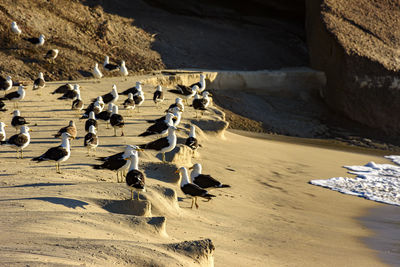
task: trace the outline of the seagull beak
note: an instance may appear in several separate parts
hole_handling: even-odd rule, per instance
[[[180,172],[179,169],[175,171],[175,173],[179,173]]]
[[[8,127],[8,125],[4,125],[4,127]]]
[[[194,165],[190,167],[189,170],[192,170],[194,167]]]
[[[29,129],[29,132],[33,132],[33,130],[31,129]]]
[[[138,148],[134,150],[138,151],[142,151],[140,152],[144,151],[144,149]]]
[[[129,160],[131,158],[128,157],[126,158],[122,158],[125,160]]]
[[[210,92],[209,95],[209,96],[213,96]]]

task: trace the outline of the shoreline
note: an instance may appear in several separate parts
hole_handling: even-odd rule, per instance
[[[395,267],[400,261],[400,216],[399,209],[400,207],[388,204],[385,204],[373,201],[378,205],[372,207],[366,208],[363,215],[354,219],[374,233],[369,236],[361,238],[363,243],[370,248],[376,251],[382,262]],[[348,151],[356,153],[364,154],[366,153],[375,156],[380,156],[387,155],[389,151],[350,146],[350,145],[333,140],[319,139],[310,139],[263,133],[252,132],[240,130],[229,129],[230,132],[252,138],[261,139],[273,141],[312,146],[333,149],[341,151]]]

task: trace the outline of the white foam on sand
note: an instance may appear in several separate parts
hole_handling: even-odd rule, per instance
[[[356,178],[336,177],[325,180],[311,180],[310,183],[316,185],[328,188],[346,194],[353,195],[379,202],[400,206],[400,165],[400,156],[386,156],[384,157],[391,160],[398,165],[386,164],[377,164],[373,162],[370,162],[363,166],[343,166],[348,169],[350,174],[356,175]]]

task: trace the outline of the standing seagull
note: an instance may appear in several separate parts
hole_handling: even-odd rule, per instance
[[[61,128],[58,132],[58,133],[53,136],[56,138],[62,137],[63,132],[64,133],[68,133],[68,136],[72,138],[73,139],[75,139],[77,135],[77,130],[74,121],[71,120],[69,123],[69,125]]]
[[[45,41],[45,37],[42,33],[39,37],[39,38],[34,37],[32,38],[25,38],[23,39],[29,42],[37,47],[38,46],[43,46],[43,45]]]
[[[6,139],[6,133],[4,128],[8,126],[3,122],[0,122],[0,141],[5,141]]]
[[[93,149],[95,152],[99,142],[95,129],[95,127],[96,126],[92,125],[89,128],[89,132],[85,135],[84,140],[84,148],[85,146],[88,150],[88,156],[90,156],[90,151]]]
[[[141,88],[141,87],[137,90],[139,91],[135,94],[133,96],[134,101],[138,108],[137,107],[138,112],[140,112],[139,109],[140,106],[144,103],[145,97],[143,92]]]
[[[110,71],[110,72],[119,70],[119,66],[115,64],[110,64],[109,61],[109,57],[107,56],[105,56],[105,61],[104,59],[103,67],[106,71]]]
[[[163,102],[164,100],[164,93],[163,93],[161,85],[158,85],[156,88],[156,90],[153,95],[153,100],[156,105],[159,103]]]
[[[116,103],[119,97],[116,85],[114,84],[112,87],[112,91],[109,93],[103,95],[102,98],[105,104],[114,103],[112,104]]]
[[[110,123],[111,125],[114,129],[114,136],[117,136],[116,131],[117,133],[117,128],[121,128],[121,136],[124,136],[123,128],[125,124],[124,119],[122,116],[123,115],[118,114],[118,106],[114,105],[113,107],[112,114],[110,118]]]
[[[197,93],[194,100],[192,104],[194,109],[195,109],[196,113],[196,119],[197,117],[197,110],[200,110],[202,115],[203,113],[203,111],[207,110],[208,105],[209,107],[210,101],[210,100],[208,96],[211,95],[208,91],[204,91],[203,94],[202,92],[203,98],[200,98]]]
[[[189,94],[185,94],[182,96],[186,103],[187,105],[188,103],[188,102],[192,97],[196,95],[199,87],[196,85],[191,88],[191,93]]]
[[[61,136],[62,138],[62,142],[60,146],[49,148],[45,153],[38,157],[31,159],[34,161],[40,162],[43,161],[55,161],[56,163],[56,171],[57,173],[61,173],[60,167],[60,163],[65,161],[69,159],[70,155],[71,155],[69,138],[71,137],[67,132],[63,132]]]
[[[78,91],[76,95],[76,96],[75,100],[73,100],[71,108],[72,110],[81,111],[83,109],[84,105],[83,101],[82,100],[80,95],[80,91]]]
[[[186,146],[190,147],[193,151],[197,149],[200,145],[201,146],[198,142],[197,137],[196,139],[195,127],[196,126],[192,125],[190,127],[190,133],[188,138],[186,139],[185,144]]]
[[[21,85],[20,85],[17,91],[6,94],[3,98],[0,98],[0,100],[8,100],[14,103],[14,108],[18,108],[18,102],[24,99],[25,95],[25,91],[23,86]]]
[[[174,116],[175,115],[171,113],[167,113],[164,121],[157,122],[146,129],[146,131],[138,135],[139,136],[143,137],[156,134],[160,134],[165,135],[163,134],[167,133],[169,126],[173,126],[173,122],[172,119]]]
[[[231,185],[223,184],[211,176],[210,175],[202,174],[202,166],[200,163],[196,163],[189,169],[193,169],[190,176],[193,183],[205,189],[210,188],[227,188]]]
[[[103,75],[99,69],[98,67],[98,63],[95,63],[95,65],[92,73],[95,78],[97,79],[101,79],[103,76]]]
[[[142,89],[141,86],[142,85],[140,81],[138,81],[137,83],[136,81],[136,86],[132,87],[127,89],[121,93],[119,94],[122,95],[128,95],[130,93],[134,94],[133,95],[137,93],[139,89],[140,90]]]
[[[89,117],[87,121],[85,123],[85,131],[88,132],[89,132],[90,128],[90,126],[94,126],[97,130],[98,126],[98,124],[95,117],[95,113],[93,111],[89,113]]]
[[[103,161],[103,163],[99,165],[92,165],[93,169],[106,169],[114,171],[116,171],[117,179],[117,183],[122,182],[123,180],[123,172],[129,167],[129,163],[125,158],[129,157],[133,150],[135,150],[139,148],[135,146],[128,145],[125,150],[124,152],[113,155],[108,157],[100,158],[99,160]]]
[[[19,129],[20,130],[21,127],[27,124],[29,124],[30,123],[26,121],[24,117],[20,116],[20,111],[18,110],[14,110],[13,113],[13,117],[11,121],[11,124],[16,130],[17,133]]]
[[[208,191],[202,188],[195,184],[191,183],[190,183],[187,170],[185,167],[180,167],[176,172],[176,173],[180,173],[182,176],[180,187],[182,191],[185,195],[189,195],[192,199],[191,209],[192,208],[194,203],[198,210],[197,197],[201,197],[206,199],[211,200],[212,197],[216,197],[217,196],[208,193]]]
[[[139,161],[138,152],[134,151],[130,154],[129,158],[124,158],[129,161],[130,161],[130,166],[127,174],[126,175],[126,182],[127,186],[131,189],[131,198],[133,201],[133,191],[137,191],[137,200],[139,200],[139,196],[140,192],[144,192],[145,190],[145,177],[143,173],[144,172],[139,171],[138,166]]]
[[[0,86],[0,90],[3,90],[5,95],[6,91],[7,91],[11,89],[13,84],[12,80],[10,76],[7,76],[6,79],[2,78],[1,77]]]
[[[131,111],[132,113],[135,108],[135,102],[133,98],[133,94],[131,93],[129,93],[128,97],[123,103],[124,108]]]
[[[11,29],[13,33],[19,37],[22,31],[20,29],[15,21],[14,20],[11,24]]]
[[[45,87],[45,81],[43,75],[43,74],[44,73],[40,72],[37,79],[35,81],[34,79],[33,88],[31,89],[36,90],[41,89]]]
[[[170,105],[168,109],[166,110],[170,112],[171,112],[173,108],[178,107],[182,113],[184,110],[184,105],[181,98],[180,99],[179,97],[175,99],[175,103]]]
[[[50,49],[50,51],[49,49],[44,57],[45,59],[49,59],[50,61],[54,61],[57,56],[58,56],[59,52],[59,50],[57,49]]]
[[[7,145],[11,146],[15,148],[17,152],[17,159],[19,158],[23,159],[23,149],[27,147],[29,145],[30,141],[30,136],[29,132],[30,130],[28,126],[22,126],[20,130],[20,133],[12,136],[6,141],[1,141],[0,144],[3,145]],[[20,156],[19,154],[20,151]]]
[[[125,61],[122,61],[121,63],[120,70],[120,74],[123,76],[128,76],[129,73],[125,64]]]
[[[172,151],[175,147],[177,142],[177,139],[175,131],[177,130],[177,128],[173,126],[169,126],[168,131],[168,136],[166,137],[161,138],[146,144],[140,145],[139,146],[140,148],[145,149],[149,149],[158,151],[162,153],[162,160],[164,163],[166,162],[165,157],[165,153],[168,152]]]

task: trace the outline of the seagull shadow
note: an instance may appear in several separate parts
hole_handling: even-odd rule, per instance
[[[34,197],[32,198],[24,198],[10,199],[6,199],[0,200],[0,202],[3,201],[10,201],[29,200],[39,200],[51,203],[53,204],[65,206],[65,207],[75,209],[79,207],[83,209],[87,209],[83,206],[89,205],[89,203],[82,201],[74,199],[67,198],[53,197]]]
[[[84,77],[93,77],[93,74],[91,72],[84,70],[78,70],[79,73]]]
[[[0,187],[1,188],[17,188],[34,187],[39,187],[56,186],[61,186],[72,185],[76,185],[73,183],[34,183],[30,184],[26,184],[20,185],[8,186]]]

